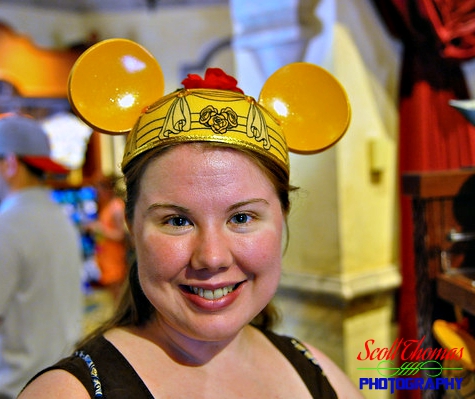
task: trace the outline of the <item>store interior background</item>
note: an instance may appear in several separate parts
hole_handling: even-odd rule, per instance
[[[63,50],[82,43],[116,37],[132,39],[146,47],[160,63],[164,73],[166,93],[175,90],[187,73],[202,73],[207,66],[220,67],[237,78],[241,89],[257,98],[264,82],[273,71],[290,62],[308,61],[326,68],[338,78],[347,91],[352,107],[352,120],[347,134],[335,147],[319,155],[291,155],[291,181],[302,189],[295,198],[290,218],[290,245],[285,255],[282,281],[276,300],[284,316],[280,331],[297,336],[319,347],[337,362],[356,381],[369,375],[357,358],[368,339],[374,339],[378,347],[390,347],[397,333],[396,296],[401,283],[399,252],[398,178],[397,173],[398,110],[397,95],[402,46],[388,34],[369,0],[302,0],[158,1],[128,7],[125,2],[111,0],[114,8],[108,9],[108,1],[86,2],[72,1],[57,2],[54,6],[40,6],[28,1],[0,1],[0,21],[41,48]],[[105,173],[117,172],[124,138],[92,134],[90,144],[97,150],[89,164]],[[474,65],[468,61],[463,67],[469,83],[473,88]],[[72,173],[71,184],[81,186],[84,176],[81,170]],[[366,391],[368,399],[392,396],[386,391]],[[10,94],[0,91],[0,106],[8,103]]]

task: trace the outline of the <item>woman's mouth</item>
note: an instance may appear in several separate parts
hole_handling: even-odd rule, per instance
[[[235,290],[241,283],[237,283],[239,284],[234,284],[212,290],[194,286],[185,286],[188,292],[192,293],[206,299],[210,300],[219,299],[227,295]]]

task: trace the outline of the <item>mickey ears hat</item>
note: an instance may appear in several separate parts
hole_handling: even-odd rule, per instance
[[[21,157],[22,161],[32,166],[47,172],[59,174],[65,174],[70,171],[50,158],[51,151],[48,136],[39,123],[32,118],[15,114],[0,115],[0,155],[2,156],[10,154],[14,154]]]
[[[109,134],[123,134],[128,133],[122,168],[138,155],[150,149],[177,142],[205,141],[225,143],[233,147],[246,148],[264,155],[276,162],[288,173],[289,169],[288,150],[298,153],[316,153],[326,150],[339,141],[346,131],[350,122],[351,110],[347,95],[337,80],[324,69],[309,63],[294,63],[281,68],[267,79],[257,100],[244,94],[237,86],[237,80],[216,68],[207,69],[205,80],[196,75],[190,75],[183,82],[184,88],[164,96],[164,79],[160,65],[148,51],[136,43],[126,39],[110,39],[98,43],[86,50],[77,60],[71,71],[68,84],[69,101],[74,111],[84,122],[97,131]]]

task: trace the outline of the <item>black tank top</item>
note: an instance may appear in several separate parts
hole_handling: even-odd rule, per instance
[[[155,399],[133,368],[119,351],[107,340],[103,336],[99,336],[88,343],[73,355],[63,359],[54,365],[38,373],[30,382],[47,371],[61,369],[73,374],[85,387],[89,393],[91,398],[126,399]],[[279,335],[269,331],[262,331],[265,335],[288,360],[294,367],[306,385],[314,399],[337,399],[337,395],[315,360],[310,353],[300,342],[293,338]]]

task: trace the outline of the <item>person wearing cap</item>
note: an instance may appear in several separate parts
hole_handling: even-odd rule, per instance
[[[8,114],[0,118],[0,399],[15,398],[25,384],[35,372],[68,353],[81,336],[83,311],[81,285],[82,262],[78,232],[61,207],[52,200],[50,190],[44,186],[44,177],[49,173],[67,173],[65,168],[51,159],[48,137],[38,122],[31,118],[22,115]]]
[[[145,109],[128,135],[122,165],[126,187],[126,219],[137,258],[131,266],[125,292],[114,316],[82,342],[71,356],[38,373],[20,394],[19,399],[65,398],[211,398],[362,398],[361,394],[344,373],[321,351],[294,338],[276,334],[272,330],[279,317],[271,302],[279,284],[290,203],[289,161],[286,140],[281,127],[270,113],[236,86],[236,79],[215,68],[206,70],[205,80],[193,74],[183,81],[185,87],[163,97]],[[76,90],[70,90],[70,100],[79,115],[84,115],[80,101],[75,101]],[[80,69],[78,63],[69,79],[71,84]],[[106,133],[108,126],[95,126]]]

